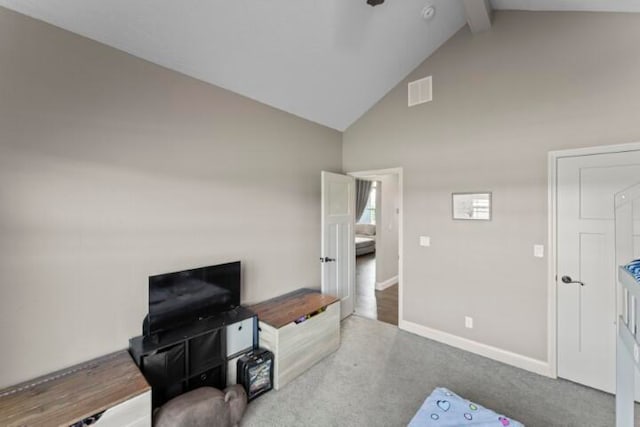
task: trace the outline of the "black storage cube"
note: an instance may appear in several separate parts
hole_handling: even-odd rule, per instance
[[[239,322],[252,322],[254,326],[251,332],[255,335],[251,339],[237,340],[233,336],[229,341],[233,344],[232,351],[240,350],[246,341],[255,341],[257,332],[257,321],[254,313],[242,307],[196,321],[191,324],[180,325],[152,336],[140,336],[129,339],[129,352],[152,388],[153,410],[172,398],[193,389],[203,386],[211,386],[223,390],[227,383],[227,369],[230,363],[227,352],[228,326],[235,325]],[[242,342],[238,346],[237,341]]]
[[[207,386],[216,388],[220,389],[224,389],[225,385],[225,379],[223,373],[223,365],[216,367],[202,373],[189,379],[189,391],[200,387]]]
[[[156,387],[152,388],[152,407],[155,408],[159,407],[173,398],[178,396],[182,394],[187,391],[186,385],[186,381],[181,381],[173,384],[162,386],[164,387]]]
[[[274,360],[273,353],[264,349],[257,349],[247,355],[240,358],[237,363],[237,383],[242,385],[245,389],[249,401],[259,396],[273,388],[273,380]]]
[[[224,352],[222,350],[222,329],[218,329],[206,334],[194,338],[189,341],[189,371],[192,373],[200,373],[216,365],[220,364],[223,360],[222,356]]]
[[[179,344],[174,346],[158,350],[156,353],[145,356],[142,360],[142,370],[146,379],[152,387],[162,387],[174,384],[181,381],[184,377],[185,373],[185,348],[183,344]]]

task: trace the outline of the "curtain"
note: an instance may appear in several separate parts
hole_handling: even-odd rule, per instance
[[[366,207],[368,199],[369,199],[372,182],[366,180],[356,179],[356,223],[360,219]]]

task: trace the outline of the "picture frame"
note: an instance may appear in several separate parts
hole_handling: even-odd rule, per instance
[[[464,192],[452,193],[452,219],[457,220],[471,220],[490,221],[492,217],[492,193],[487,191],[482,192]]]

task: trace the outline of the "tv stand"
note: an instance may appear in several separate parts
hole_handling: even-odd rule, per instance
[[[199,320],[172,330],[150,336],[140,336],[129,339],[129,352],[151,386],[153,408],[159,407],[168,400],[185,392],[203,386],[210,386],[223,389],[227,384],[227,364],[239,354],[257,347],[258,339],[257,334],[258,328],[256,314],[242,306],[211,317]]]

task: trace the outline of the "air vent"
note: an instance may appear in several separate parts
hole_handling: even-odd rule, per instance
[[[432,75],[424,78],[408,83],[408,106],[410,107],[431,101],[432,99]]]

